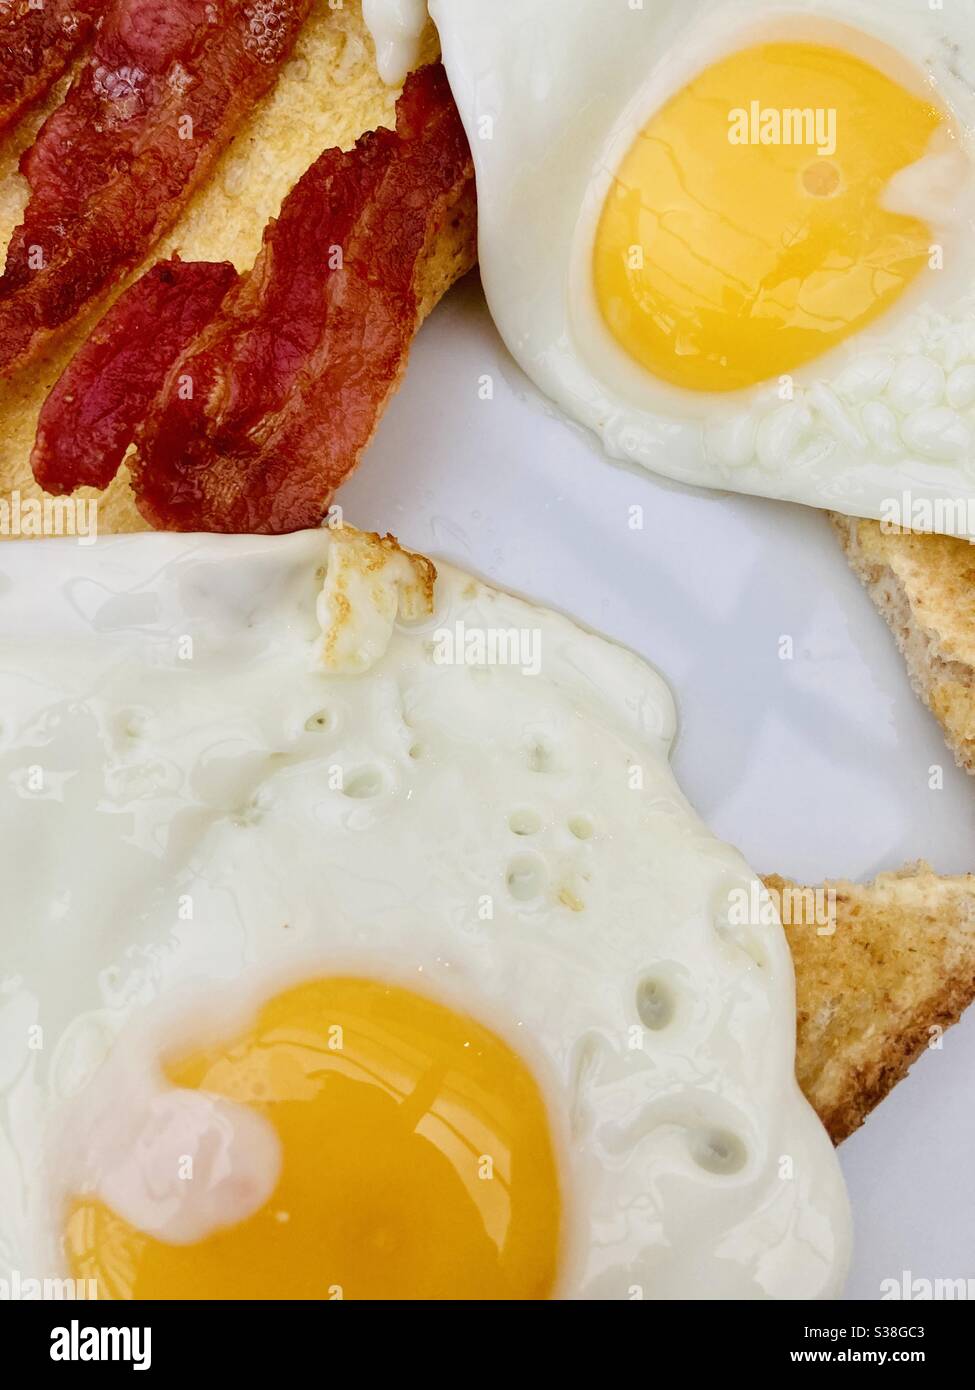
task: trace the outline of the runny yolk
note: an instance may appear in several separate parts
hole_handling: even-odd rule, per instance
[[[152,1299],[542,1299],[553,1293],[559,1252],[560,1206],[553,1144],[541,1092],[525,1064],[503,1041],[479,1024],[409,990],[355,977],[312,980],[279,995],[264,1006],[251,1030],[222,1047],[166,1063],[166,1077],[175,1087],[196,1088],[257,1108],[276,1128],[284,1157],[280,1180],[269,1202],[248,1219],[187,1246],[168,1244],[135,1229],[93,1196],[74,1197],[66,1223],[66,1246],[74,1278],[97,1279],[101,1297]]]
[[[646,370],[674,385],[698,391],[733,391],[789,372],[832,348],[886,311],[929,262],[933,235],[923,220],[885,209],[884,192],[893,175],[923,158],[938,127],[950,128],[936,108],[849,52],[812,43],[778,42],[747,48],[708,68],[669,101],[644,128],[616,174],[598,226],[594,256],[595,293],[603,318],[621,347]]]

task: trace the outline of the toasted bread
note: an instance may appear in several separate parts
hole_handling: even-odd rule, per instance
[[[939,721],[959,766],[975,774],[975,549],[969,542],[944,536],[884,530],[879,523],[835,515],[831,517],[851,564],[891,629],[904,656],[914,688]]]
[[[956,1022],[975,995],[975,875],[941,878],[921,862],[862,886],[840,881],[825,886],[835,893],[834,932],[822,935],[815,925],[785,925],[795,965],[797,993],[797,1074],[801,1087],[836,1144],[851,1134],[904,1075],[926,1047],[936,1044],[945,1028]],[[796,886],[776,875],[764,881],[779,903],[784,889]]]

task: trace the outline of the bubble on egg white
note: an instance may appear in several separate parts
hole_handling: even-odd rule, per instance
[[[693,1131],[689,1138],[689,1149],[696,1163],[710,1173],[722,1175],[733,1175],[745,1167],[748,1156],[746,1147],[738,1136],[728,1130]]]
[[[541,820],[537,812],[529,809],[524,809],[512,813],[509,818],[509,828],[513,834],[520,836],[529,836],[537,833],[541,825]]]
[[[895,410],[901,413],[907,413],[940,403],[944,397],[946,384],[944,370],[927,356],[916,355],[902,359],[896,366],[885,391],[886,398]]]
[[[861,450],[865,447],[866,441],[864,430],[854,414],[845,407],[835,392],[825,382],[817,382],[809,390],[807,399],[819,418],[836,438],[853,450]]]
[[[671,988],[663,981],[655,976],[642,980],[637,993],[637,1011],[641,1021],[649,1030],[656,1032],[661,1031],[670,1025],[676,1015],[676,1004]]]
[[[522,854],[512,859],[508,867],[506,878],[507,886],[512,898],[519,903],[525,904],[539,901],[547,886],[548,874],[544,860],[539,856],[531,854]]]
[[[756,454],[759,466],[769,471],[776,471],[790,458],[803,438],[812,421],[811,413],[803,402],[797,400],[782,405],[762,419],[758,427],[756,441]]]
[[[841,370],[832,383],[835,390],[848,404],[856,405],[875,398],[884,391],[894,370],[895,362],[893,356],[881,354],[873,355],[868,354],[854,359]]]
[[[929,459],[944,461],[952,461],[964,459],[970,455],[975,437],[975,431],[957,412],[945,406],[921,408],[907,416],[901,426],[901,437],[911,450]]]
[[[948,403],[952,408],[960,411],[965,410],[975,404],[975,365],[965,365],[954,369],[946,383],[945,395]]]
[[[871,444],[885,454],[893,456],[901,451],[902,443],[898,427],[898,418],[890,407],[882,401],[871,400],[864,405],[861,412],[861,419]]]
[[[577,840],[586,841],[591,839],[595,832],[595,828],[591,818],[583,813],[570,818],[568,824],[569,831]]]

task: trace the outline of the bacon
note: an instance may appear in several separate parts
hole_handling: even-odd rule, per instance
[[[32,190],[23,223],[13,234],[0,287],[0,375],[25,362],[55,330],[69,323],[140,260],[175,219],[255,102],[270,88],[309,10],[311,0],[110,0],[89,61],[60,108],[50,116],[20,164]]]
[[[473,169],[467,141],[440,64],[412,75],[397,106],[397,128],[369,133],[350,151],[326,150],[298,182],[265,232],[263,248],[251,272],[228,294],[214,320],[173,368],[138,437],[138,454],[132,465],[133,486],[142,515],[158,529],[257,532],[284,532],[319,524],[335,489],[354,468],[405,368],[409,347],[424,311],[419,288],[439,244],[457,243],[449,274],[438,291],[474,262]],[[192,399],[177,383],[193,381]]]
[[[39,6],[36,0],[0,0],[0,134],[12,126],[31,105],[42,98],[66,70],[73,57],[90,38],[109,0],[46,0]]]
[[[105,488],[115,475],[139,423],[162,384],[170,366],[212,316],[238,275],[230,263],[186,263],[176,260],[160,262],[121,295],[67,367],[42,408],[31,462],[36,480],[48,493],[63,494],[83,485]]]

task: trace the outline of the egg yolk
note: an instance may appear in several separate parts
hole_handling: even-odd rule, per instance
[[[128,1224],[96,1197],[74,1197],[67,1216],[66,1247],[74,1278],[97,1279],[101,1297],[152,1299],[543,1299],[552,1295],[559,1251],[560,1208],[555,1157],[546,1111],[537,1083],[521,1059],[498,1037],[477,1023],[411,991],[357,978],[327,978],[304,983],[268,1001],[250,1031],[225,1046],[166,1063],[165,1074],[174,1086],[199,1089],[258,1109],[276,1128],[283,1155],[281,1177],[270,1201],[250,1218],[187,1246],[163,1243]]]
[[[702,391],[731,391],[788,373],[840,343],[888,310],[929,261],[933,234],[921,219],[886,210],[883,194],[892,176],[926,156],[933,135],[947,119],[927,102],[849,52],[811,43],[777,42],[745,49],[708,68],[667,103],[648,123],[619,167],[602,213],[594,250],[595,289],[600,312],[617,342],[643,368],[675,386]]]

